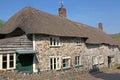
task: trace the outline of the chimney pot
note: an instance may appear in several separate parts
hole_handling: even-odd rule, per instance
[[[63,3],[61,3],[61,7],[58,9],[59,15],[59,16],[64,17],[66,17],[66,9],[64,7]]]

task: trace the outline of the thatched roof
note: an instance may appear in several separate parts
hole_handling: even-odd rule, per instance
[[[77,25],[82,26],[80,28],[84,33],[85,34],[86,34],[88,38],[86,42],[86,43],[95,44],[105,44],[114,45],[118,45],[116,41],[113,39],[112,38],[112,37],[107,34],[103,31],[99,29],[94,28],[86,25],[79,24]]]
[[[111,45],[117,45],[116,43],[111,37],[101,30],[91,27],[90,26],[79,23],[74,22],[62,17],[57,16],[53,15],[40,11],[37,10],[29,7],[27,7],[25,8],[19,12],[14,15],[14,16],[10,18],[6,24],[0,29],[0,34],[7,34],[13,32],[16,28],[20,28],[21,29],[27,34],[42,34],[58,36],[71,37],[79,37],[88,38],[86,42],[86,43],[93,44],[101,44],[103,43]]]
[[[20,28],[27,34],[46,34],[60,36],[68,36],[79,37],[77,36],[81,37],[85,37],[85,35],[81,32],[80,32],[78,27],[74,25],[68,20],[65,18],[60,17],[56,16],[40,11],[37,10],[29,7],[27,7],[25,8],[19,12],[9,19],[9,20],[0,31],[0,34],[6,34],[11,32],[17,28],[19,27]]]

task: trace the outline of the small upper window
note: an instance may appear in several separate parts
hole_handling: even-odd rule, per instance
[[[76,45],[80,46],[82,42],[81,39],[82,38],[78,38],[76,42]]]
[[[50,40],[50,46],[60,46],[60,38],[58,37],[51,37]]]

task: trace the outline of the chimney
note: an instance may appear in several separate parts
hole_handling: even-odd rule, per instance
[[[98,29],[103,30],[103,28],[102,23],[98,23]]]
[[[58,11],[59,12],[59,16],[64,17],[66,17],[66,9],[64,7],[63,2],[61,2],[61,6]]]

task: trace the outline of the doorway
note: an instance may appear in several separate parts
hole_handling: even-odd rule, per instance
[[[108,56],[108,69],[111,69],[111,58],[112,57]]]
[[[29,73],[33,72],[33,60],[35,55],[35,51],[31,50],[16,50],[16,69],[20,72]]]

